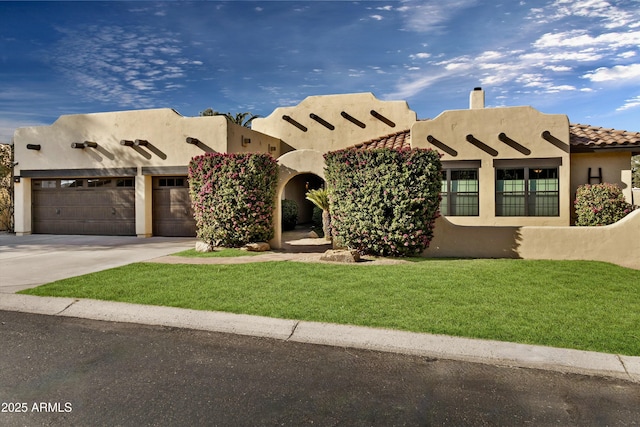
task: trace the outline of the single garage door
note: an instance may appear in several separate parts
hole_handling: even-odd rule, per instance
[[[188,180],[186,176],[176,176],[172,177],[153,177],[153,235],[158,236],[181,237],[192,237],[196,236],[196,225],[191,206],[188,184]]]
[[[32,184],[32,207],[33,233],[58,234],[111,235],[135,235],[135,197],[134,178],[113,178],[54,179],[34,180]]]

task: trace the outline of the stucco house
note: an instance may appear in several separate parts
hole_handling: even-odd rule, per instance
[[[414,147],[437,149],[442,155],[443,173],[441,212],[449,223],[459,226],[488,227],[569,227],[572,222],[572,206],[577,186],[587,183],[606,182],[619,184],[629,202],[633,202],[631,179],[631,156],[640,152],[640,133],[614,130],[570,123],[567,115],[542,113],[531,107],[484,108],[484,90],[477,88],[470,93],[470,108],[447,111],[430,120],[419,120],[405,101],[382,101],[370,93],[312,96],[295,106],[277,108],[267,117],[254,119],[251,130],[232,123],[222,116],[185,118],[171,108],[62,116],[50,126],[20,128],[15,131],[15,230],[18,235],[34,233],[190,236],[196,234],[188,196],[187,166],[191,157],[207,152],[268,152],[278,159],[280,170],[278,197],[298,200],[302,208],[301,221],[310,219],[311,209],[303,204],[305,190],[322,186],[324,174],[323,153],[343,148]],[[281,246],[280,209],[278,205],[273,246]]]

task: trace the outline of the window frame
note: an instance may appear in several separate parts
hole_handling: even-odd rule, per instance
[[[443,176],[441,183],[446,185],[446,191],[441,191],[441,197],[440,210],[442,211],[443,202],[446,202],[446,213],[441,213],[443,216],[468,217],[476,217],[480,216],[480,175],[481,161],[477,160],[471,160],[467,161],[446,161],[442,162],[442,167],[441,171]],[[452,172],[458,172],[461,171],[470,171],[476,173],[476,192],[457,192],[452,191]],[[456,213],[460,205],[453,203],[457,195],[465,195],[472,198],[475,194],[475,213],[469,215]]]
[[[560,175],[562,163],[562,158],[542,158],[544,159],[508,160],[494,160],[494,177],[495,217],[560,217]],[[523,170],[523,187],[522,192],[524,213],[521,215],[505,215],[504,212],[506,204],[498,202],[504,198],[505,191],[498,191],[498,179],[499,171],[510,170]],[[531,172],[538,169],[545,170],[555,169],[556,191],[541,191],[531,190]],[[535,201],[541,193],[553,196],[555,200],[554,204],[556,209],[555,213],[551,214],[539,215],[535,214]]]

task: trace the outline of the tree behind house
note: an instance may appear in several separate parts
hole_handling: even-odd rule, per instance
[[[254,119],[260,117],[257,115],[255,115],[249,112],[236,113],[234,116],[230,112],[224,113],[216,111],[210,108],[208,108],[200,113],[200,116],[223,116],[227,118],[231,122],[247,128],[251,128],[251,123]]]

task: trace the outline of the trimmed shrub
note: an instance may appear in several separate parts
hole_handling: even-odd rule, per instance
[[[239,247],[250,242],[267,241],[273,237],[273,213],[277,181],[277,163],[269,154],[259,153],[208,153],[193,158],[189,165],[189,184],[198,238],[214,246]]]
[[[283,231],[293,230],[297,224],[298,216],[298,204],[293,200],[286,199],[281,201],[282,213],[282,220],[281,222]]]
[[[440,200],[441,178],[440,156],[436,151],[428,149],[394,150],[388,149],[360,150],[346,149],[325,154],[326,167],[325,174],[329,196],[332,231],[337,243],[364,253],[386,256],[402,256],[417,255],[427,248],[433,235],[434,222],[437,217]]]
[[[576,226],[599,226],[608,225],[616,222],[623,218],[633,210],[633,206],[626,202],[621,190],[618,186],[613,184],[603,183],[604,184],[586,185],[580,186],[577,190],[575,203],[575,209],[577,217],[576,222]]]

